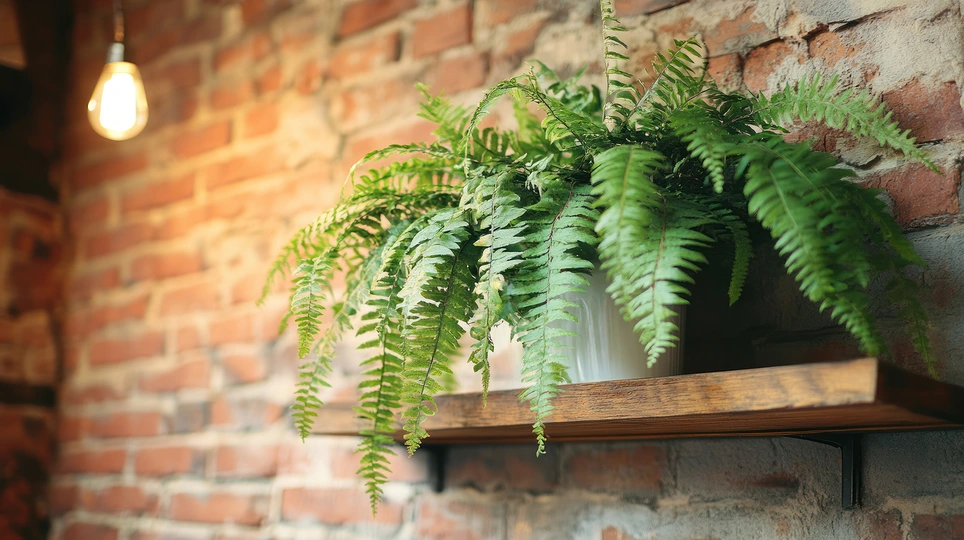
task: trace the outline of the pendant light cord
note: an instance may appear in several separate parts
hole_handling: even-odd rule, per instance
[[[125,34],[123,8],[122,10],[121,0],[113,0],[114,39],[114,42],[119,43],[123,43]]]

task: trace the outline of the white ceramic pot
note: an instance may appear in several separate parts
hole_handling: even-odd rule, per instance
[[[675,348],[670,348],[660,357],[652,368],[647,367],[646,353],[630,323],[624,320],[611,296],[606,291],[608,281],[603,270],[596,268],[588,278],[589,284],[585,293],[568,295],[564,298],[580,306],[574,310],[579,322],[564,321],[560,327],[577,335],[559,338],[566,347],[568,372],[573,383],[680,375],[682,371],[682,329],[685,323],[685,306],[679,306],[674,322],[680,329],[680,340]]]

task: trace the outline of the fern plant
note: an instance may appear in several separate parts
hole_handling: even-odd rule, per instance
[[[368,351],[357,414],[368,424],[360,434],[361,469],[374,509],[385,482],[397,425],[403,423],[405,445],[412,454],[429,435],[422,425],[436,410],[434,398],[445,386],[466,331],[474,342],[468,356],[487,393],[493,326],[506,321],[523,348],[521,398],[532,406],[537,455],[544,453],[552,401],[567,380],[559,322],[581,316],[566,296],[583,290],[597,259],[610,281],[608,292],[634,327],[651,363],[678,340],[672,307],[688,303],[689,288],[713,244],[727,245],[731,256],[730,304],[740,298],[752,250],[747,224],[756,222],[772,235],[773,244],[805,295],[853,334],[867,355],[887,354],[868,304],[867,285],[875,274],[890,275],[889,297],[898,303],[916,348],[931,367],[925,311],[917,300],[916,284],[902,273],[907,266],[923,264],[873,190],[857,186],[833,156],[781,138],[784,123],[815,120],[877,142],[933,167],[911,138],[867,92],[839,88],[836,79],[809,78],[769,96],[724,91],[706,74],[697,40],[676,41],[674,49],[656,56],[652,84],[644,89],[619,67],[625,46],[609,0],[602,0],[606,91],[579,83],[581,73],[563,80],[543,65],[493,86],[474,110],[460,107],[420,86],[425,98],[419,115],[437,125],[435,142],[395,145],[369,153],[361,163],[401,155],[400,161],[350,177],[350,188],[337,205],[296,234],[277,259],[265,289],[294,262],[289,317],[297,323],[299,354],[310,359],[302,368],[293,415],[303,438],[310,433],[337,341],[350,329],[367,338],[360,347]],[[481,121],[495,101],[507,96],[513,100],[516,129],[479,128]],[[347,275],[345,291],[333,289],[334,275]]]

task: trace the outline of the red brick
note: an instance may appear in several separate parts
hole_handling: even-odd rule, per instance
[[[589,490],[621,493],[628,492],[654,492],[659,489],[659,484],[666,465],[666,456],[663,447],[639,444],[623,448],[607,450],[590,450],[578,452],[569,457],[565,469],[567,473],[566,479],[573,487]]]
[[[506,23],[525,14],[532,12],[537,8],[538,0],[489,0],[491,1],[481,2],[476,6],[479,9],[480,21],[490,27]]]
[[[91,403],[98,403],[120,399],[124,397],[125,393],[109,385],[97,384],[80,387],[68,386],[61,391],[61,398],[64,403],[80,405]],[[65,418],[61,416],[61,421]]]
[[[102,339],[94,341],[90,344],[89,359],[91,365],[96,366],[126,362],[135,359],[161,355],[164,351],[164,334],[160,332],[143,332],[137,335],[119,339]]]
[[[65,331],[67,336],[79,338],[85,337],[103,328],[115,323],[143,318],[147,310],[149,297],[146,293],[122,303],[104,305],[92,310],[71,312],[68,316]]]
[[[883,94],[883,101],[894,111],[894,118],[899,122],[901,129],[910,129],[913,135],[920,141],[928,141],[939,140],[964,133],[964,111],[960,103],[962,95],[961,91],[955,82],[945,82],[939,85],[925,84],[915,80],[899,89]]]
[[[112,527],[80,522],[73,522],[64,529],[61,536],[61,540],[118,540],[118,530]]]
[[[732,53],[726,55],[714,57],[709,59],[707,69],[707,73],[721,88],[733,90],[738,90],[742,84],[742,60],[738,53]]]
[[[148,223],[134,223],[92,235],[86,241],[84,245],[87,257],[98,257],[129,249],[150,240],[153,235],[153,228]]]
[[[215,456],[215,470],[218,477],[271,477],[277,474],[278,466],[278,447],[262,445],[244,445],[242,446],[226,447],[222,446],[217,449]]]
[[[203,282],[166,291],[161,297],[159,310],[159,314],[163,316],[174,315],[213,310],[220,306],[220,296],[216,286],[213,282]]]
[[[242,12],[242,19],[246,26],[251,26],[268,21],[280,13],[288,9],[292,6],[292,0],[246,0],[241,4]]]
[[[784,41],[780,40],[754,49],[746,57],[743,70],[743,80],[747,88],[754,92],[759,92],[768,88],[768,77],[772,74],[774,67],[780,64],[788,57],[794,57],[798,63],[802,63],[802,59],[794,52],[793,48]]]
[[[252,98],[253,92],[252,84],[245,82],[243,83],[227,83],[216,88],[211,91],[210,102],[212,109],[219,110],[236,107],[247,102]]]
[[[961,172],[958,166],[943,169],[943,175],[934,172],[920,164],[914,164],[879,175],[870,176],[865,182],[867,186],[885,189],[893,200],[895,219],[903,226],[911,225],[916,219],[958,213],[959,209],[958,192]]]
[[[66,442],[75,441],[79,440],[84,437],[88,430],[90,420],[85,417],[74,417],[63,415],[58,420],[58,440]]]
[[[964,514],[954,515],[941,515],[919,514],[914,516],[911,527],[915,540],[955,540],[964,538]]]
[[[614,5],[614,10],[617,17],[620,17],[654,13],[689,1],[690,0],[615,0]]]
[[[850,32],[822,31],[812,37],[808,41],[808,51],[811,58],[823,60],[826,66],[831,67],[844,58],[850,57],[865,47],[865,43],[852,43],[854,34]]]
[[[399,525],[402,521],[402,509],[399,505],[383,502],[379,504],[376,517],[372,516],[368,495],[363,492],[356,490],[339,488],[327,489],[293,488],[282,491],[282,517],[285,521],[306,522],[316,522],[332,525],[343,525],[374,522],[391,525]]]
[[[344,37],[378,25],[393,19],[404,12],[417,6],[417,0],[360,0],[345,7],[339,24],[338,37]]]
[[[122,472],[126,458],[125,449],[113,449],[112,450],[90,451],[66,451],[61,454],[59,461],[58,471],[67,474],[79,473],[86,474],[106,474]]]
[[[196,87],[201,84],[202,77],[200,58],[194,57],[176,62],[170,62],[157,69],[150,68],[145,70],[144,75],[146,81],[144,85],[153,88],[162,85],[168,88],[168,99],[173,90],[183,91],[186,89]]]
[[[281,87],[282,77],[281,69],[279,65],[275,65],[268,68],[259,75],[255,80],[255,90],[258,95],[262,95],[279,89]]]
[[[451,94],[470,89],[478,88],[484,85],[488,73],[489,61],[488,53],[474,53],[469,55],[439,61],[435,67],[433,76],[431,80],[431,89],[433,93],[443,92]]]
[[[80,503],[84,509],[94,512],[108,513],[114,515],[121,514],[152,515],[156,513],[158,504],[157,496],[145,493],[139,486],[112,486],[105,489],[95,490],[83,490],[80,495]]]
[[[118,178],[126,176],[146,169],[148,165],[148,159],[146,151],[133,154],[116,156],[75,169],[73,176],[73,186],[77,189],[84,189],[96,186]]]
[[[176,339],[174,347],[174,351],[178,353],[189,350],[195,349],[201,347],[201,338],[197,328],[192,326],[186,326],[178,329],[175,336]]]
[[[171,145],[171,151],[177,158],[186,159],[217,149],[228,144],[231,139],[231,121],[221,121],[191,132],[179,133]]]
[[[243,314],[234,316],[211,323],[208,334],[210,345],[221,345],[231,343],[245,343],[254,341],[254,318],[249,314]]]
[[[284,170],[284,164],[282,159],[272,147],[266,147],[261,149],[239,155],[214,165],[206,169],[206,183],[208,190],[213,190],[243,181],[276,173]]]
[[[155,436],[161,434],[163,430],[163,424],[161,414],[156,412],[128,412],[124,413],[114,413],[97,417],[91,421],[89,431],[92,436],[104,438],[122,438]]]
[[[126,214],[137,211],[145,210],[167,206],[174,203],[192,198],[194,194],[195,175],[191,173],[168,181],[156,182],[131,191],[122,195],[121,204],[122,213]]]
[[[229,354],[221,357],[221,363],[224,368],[228,383],[234,383],[247,384],[263,380],[267,374],[267,369],[264,360],[260,357],[255,355]]]
[[[109,267],[103,269],[82,273],[78,272],[71,275],[67,291],[67,296],[70,299],[81,300],[86,300],[98,292],[110,290],[120,285],[120,275],[119,268],[115,267]]]
[[[54,484],[50,489],[48,493],[48,503],[50,514],[55,517],[63,515],[77,507],[80,493],[79,488],[73,485]]]
[[[176,0],[168,0],[157,2],[151,2],[124,9],[125,29],[130,35],[135,36],[145,35],[158,28],[170,25],[181,21],[184,16],[183,2]]]
[[[241,42],[232,43],[217,50],[214,57],[213,63],[215,71],[220,71],[234,65],[246,60],[250,57],[250,44],[246,41]]]
[[[179,493],[171,496],[169,512],[169,517],[181,521],[208,523],[232,523],[240,525],[257,526],[263,522],[266,516],[268,503],[267,497],[258,495],[237,495],[224,493],[204,494],[195,494]]]
[[[505,63],[516,64],[533,51],[537,40],[548,20],[544,18],[531,23],[524,28],[514,32],[509,35],[506,40],[498,50],[496,57],[498,61]]]
[[[717,24],[707,29],[704,34],[705,45],[710,56],[717,56],[733,52],[742,52],[777,37],[775,32],[771,31],[761,22],[756,19],[754,7],[750,7],[735,18],[722,20]]]
[[[323,76],[323,70],[319,61],[315,59],[309,59],[299,68],[295,78],[294,85],[297,91],[303,95],[311,95],[320,89]]]
[[[100,196],[72,206],[69,212],[69,222],[73,231],[79,231],[88,230],[103,225],[107,220],[110,213],[111,201],[109,197],[101,194]]]
[[[131,278],[137,281],[156,280],[195,273],[203,270],[203,261],[200,254],[187,252],[170,253],[146,255],[139,257],[132,262],[131,269]]]
[[[170,370],[158,373],[153,373],[142,376],[139,382],[139,388],[148,392],[172,392],[187,388],[206,388],[209,383],[209,365],[206,360],[199,359],[186,362]]]
[[[198,17],[191,21],[176,25],[151,33],[132,37],[129,48],[130,54],[130,61],[140,66],[148,64],[154,60],[179,48],[215,39],[221,34],[221,15],[219,11],[214,11],[204,16]]]
[[[198,474],[203,471],[204,459],[203,452],[197,449],[183,446],[173,446],[142,449],[136,452],[134,466],[136,474],[140,476],[160,477],[178,474]]]
[[[229,427],[233,429],[247,429],[258,428],[273,424],[281,418],[284,409],[277,404],[266,402],[260,399],[230,399],[219,397],[211,403],[210,420],[212,425],[222,427]]]
[[[417,21],[413,35],[413,56],[417,58],[426,56],[472,42],[472,4],[464,4],[451,10],[439,14],[427,19]]]
[[[636,537],[629,535],[620,529],[613,526],[606,526],[601,532],[601,540],[638,540]]]
[[[339,97],[335,113],[336,121],[341,122],[345,129],[352,129],[373,122],[394,116],[399,116],[399,112],[410,106],[414,106],[421,98],[421,94],[415,90],[413,81],[403,78],[386,80],[376,84],[362,86],[344,90]]]
[[[392,144],[405,144],[415,142],[429,142],[435,139],[432,133],[437,125],[427,121],[419,120],[410,124],[390,130],[380,129],[373,134],[350,137],[347,143],[345,153],[346,160],[345,165],[350,166],[362,159],[368,152],[382,148]],[[388,163],[388,160],[368,163],[363,169],[376,168]]]
[[[395,62],[399,59],[401,49],[399,32],[398,31],[366,39],[359,43],[352,42],[339,45],[334,51],[325,69],[325,73],[329,78],[340,79],[355,76],[367,73],[378,67]]]
[[[263,103],[246,112],[245,117],[243,134],[245,138],[252,138],[270,134],[276,131],[279,123],[279,110],[276,103]]]
[[[417,456],[409,457],[403,448],[392,453],[389,457],[391,471],[388,475],[389,481],[402,482],[424,482],[428,480],[428,466],[426,462],[427,456]],[[356,478],[356,472],[360,467],[361,454],[352,450],[348,451],[333,452],[333,455],[330,466],[334,478],[351,479]],[[298,448],[304,448],[303,444]]]
[[[423,540],[480,540],[504,536],[505,513],[498,503],[472,502],[453,500],[447,500],[443,497],[426,497],[421,499],[416,516],[416,536]],[[522,529],[516,528],[517,533]]]

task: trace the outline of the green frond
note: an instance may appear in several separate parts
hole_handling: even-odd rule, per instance
[[[521,205],[521,198],[510,188],[512,171],[505,171],[484,177],[475,191],[477,204],[472,210],[479,229],[482,234],[474,245],[483,248],[479,262],[479,280],[475,290],[478,307],[470,323],[470,334],[476,341],[468,358],[476,372],[481,372],[483,389],[483,407],[486,402],[490,376],[488,356],[493,349],[491,331],[495,324],[504,317],[504,296],[507,284],[506,273],[522,263],[522,252],[520,247],[524,240],[524,226],[517,225],[526,212]]]
[[[559,385],[569,381],[564,361],[565,352],[558,338],[569,334],[558,326],[559,321],[576,320],[575,304],[564,299],[564,295],[583,291],[588,282],[583,275],[593,267],[593,262],[580,258],[578,252],[581,246],[593,247],[598,241],[592,229],[599,214],[593,207],[589,187],[585,185],[574,186],[561,182],[546,182],[541,200],[529,209],[531,231],[524,237],[529,247],[523,255],[524,260],[509,288],[509,294],[515,298],[520,318],[514,329],[523,348],[523,382],[529,385],[520,395],[520,399],[527,401],[536,417],[532,430],[537,439],[537,455],[545,453],[545,420],[552,412],[552,400],[559,392]]]
[[[733,253],[731,268],[731,277],[727,292],[730,305],[736,304],[741,295],[749,269],[749,264],[753,254],[752,249],[752,242],[743,216],[739,215],[722,200],[706,195],[690,195],[682,197],[699,206],[701,211],[705,215],[714,219],[716,225],[722,227],[724,233],[716,238],[726,244],[732,245]]]
[[[829,154],[811,151],[807,145],[785,143],[778,135],[760,135],[755,142],[745,146],[746,153],[741,162],[740,170],[746,169],[746,183],[744,188],[749,210],[776,240],[776,249],[784,257],[787,270],[799,281],[801,291],[822,310],[829,308],[831,316],[858,338],[865,352],[871,355],[881,354],[885,347],[876,329],[876,324],[868,309],[868,300],[865,292],[870,264],[863,242],[863,225],[844,206],[845,202],[835,198],[832,191],[853,172],[833,167],[837,163]]]
[[[700,96],[707,86],[705,76],[705,66],[699,62],[702,44],[694,37],[687,40],[674,40],[674,48],[668,51],[667,56],[657,52],[653,65],[655,76],[654,81],[625,115],[625,119],[619,127],[623,129],[632,128],[631,122],[635,115],[646,112],[648,107],[648,114],[655,114],[663,118],[668,118],[670,114]]]
[[[881,146],[888,146],[924,164],[936,172],[937,168],[928,158],[927,153],[916,146],[914,137],[910,136],[910,131],[901,129],[884,104],[880,103],[866,91],[839,90],[837,75],[826,81],[818,74],[787,87],[768,98],[762,95],[756,96],[754,112],[760,123],[783,124],[797,120],[806,122],[813,120],[821,122],[832,128],[844,130],[858,137],[875,139]]]
[[[726,159],[732,151],[735,145],[733,141],[734,137],[727,131],[719,120],[708,114],[706,110],[701,108],[690,108],[674,111],[669,120],[669,124],[676,134],[687,145],[687,149],[693,158],[701,162],[709,177],[716,193],[722,193],[725,182]]]
[[[402,413],[405,444],[410,455],[416,451],[428,434],[422,426],[425,419],[436,412],[434,396],[444,389],[440,379],[451,373],[451,359],[459,351],[459,340],[464,333],[463,325],[470,319],[473,302],[472,291],[476,282],[473,265],[478,258],[478,251],[469,241],[467,228],[451,229],[428,241],[433,247],[429,249],[438,259],[429,273],[427,268],[418,269],[429,274],[420,292],[421,299],[410,311],[407,331],[402,338],[410,345],[404,366],[401,402],[407,405]],[[416,270],[412,268],[405,286],[408,287]]]

